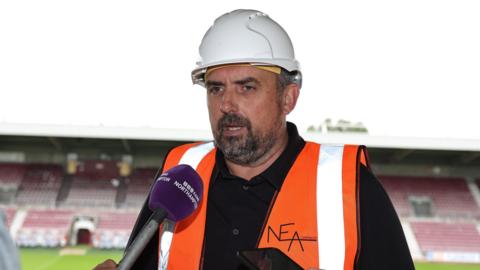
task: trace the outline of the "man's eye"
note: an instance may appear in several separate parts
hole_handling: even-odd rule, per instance
[[[211,94],[218,94],[222,89],[222,87],[218,86],[211,86],[207,88],[208,93]]]
[[[243,90],[246,91],[251,91],[256,89],[255,86],[249,85],[243,85]]]

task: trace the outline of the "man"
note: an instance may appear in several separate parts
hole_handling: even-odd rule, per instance
[[[206,86],[207,102],[214,143],[190,144],[175,148],[166,156],[163,171],[185,161],[199,172],[204,182],[204,200],[194,216],[175,224],[166,221],[150,242],[135,264],[133,269],[246,269],[237,256],[237,252],[265,247],[275,247],[302,267],[308,269],[414,269],[400,223],[385,192],[370,170],[363,147],[320,145],[304,141],[299,135],[295,125],[286,121],[286,116],[295,108],[301,85],[301,73],[288,35],[279,25],[263,13],[252,10],[236,10],[219,17],[205,35],[200,46],[201,61],[192,73],[193,82]],[[131,240],[135,237],[152,212],[145,205],[132,232]],[[107,261],[95,269],[113,269],[115,262]]]

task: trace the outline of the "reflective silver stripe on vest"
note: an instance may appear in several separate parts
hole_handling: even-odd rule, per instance
[[[173,221],[165,220],[163,224],[163,229],[161,233],[158,269],[162,270],[166,270],[168,265],[169,252],[173,237],[174,225]],[[185,164],[189,165],[193,168],[196,169],[201,160],[211,151],[214,149],[214,142],[209,142],[195,146],[187,150],[181,158],[179,164],[176,165]]]
[[[317,225],[320,269],[344,269],[345,246],[344,233],[343,200],[342,197],[343,193],[342,186],[343,181],[342,176],[343,146],[321,145],[320,148],[318,165],[317,170]]]
[[[173,237],[173,233],[175,225],[175,223],[174,222],[167,219],[166,218],[162,224],[162,226],[159,255],[158,269],[164,270],[167,269],[169,255],[169,251]]]

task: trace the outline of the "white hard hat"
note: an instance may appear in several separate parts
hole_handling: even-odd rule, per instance
[[[200,45],[199,50],[201,60],[197,62],[197,66],[192,72],[192,79],[194,84],[204,84],[204,75],[208,67],[227,64],[242,63],[249,63],[252,65],[263,65],[278,66],[290,72],[295,71],[300,71],[299,62],[295,59],[293,45],[287,33],[283,28],[264,13],[254,10],[235,10],[219,17],[205,34]]]

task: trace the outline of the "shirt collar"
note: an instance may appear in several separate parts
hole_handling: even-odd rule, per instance
[[[299,134],[296,125],[290,122],[287,122],[288,141],[286,147],[282,153],[265,171],[261,173],[255,177],[260,177],[266,180],[275,187],[276,190],[279,190],[291,167],[296,159],[298,155],[305,145],[305,141],[303,139]],[[236,176],[232,175],[227,168],[223,154],[219,149],[216,153],[216,164],[220,174],[225,178],[236,178]]]

